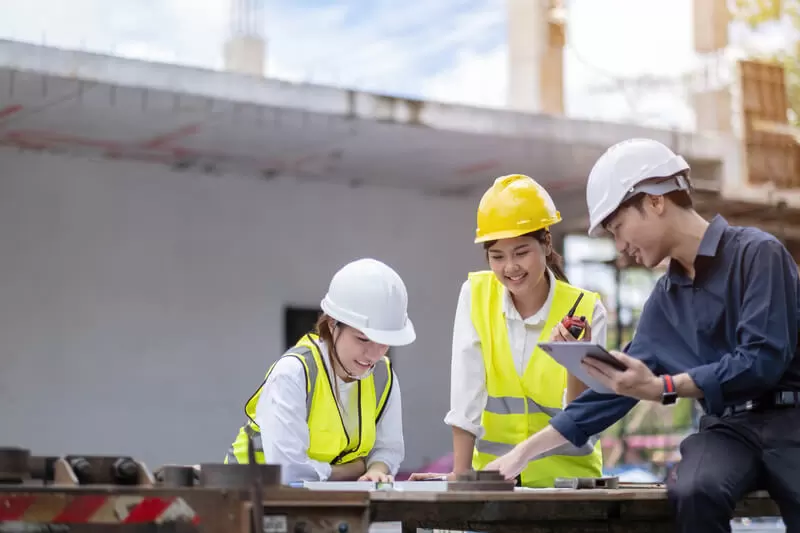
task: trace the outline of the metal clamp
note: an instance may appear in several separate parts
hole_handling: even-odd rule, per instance
[[[608,476],[610,477],[590,478],[556,478],[554,484],[554,488],[576,489],[619,489],[619,478],[615,476]]]

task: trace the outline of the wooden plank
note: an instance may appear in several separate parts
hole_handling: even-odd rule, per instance
[[[596,489],[541,489],[525,491],[466,491],[420,492],[381,491],[370,493],[370,501],[443,502],[506,501],[517,502],[554,501],[558,502],[581,501],[617,501],[640,500],[659,500],[666,499],[666,492],[662,490],[628,490],[618,489],[614,490]]]
[[[650,489],[633,489],[629,490],[621,489],[542,489],[506,491],[456,491],[434,492],[378,491],[370,493],[370,502],[400,501],[428,503],[433,502],[517,502],[526,503],[539,501],[544,502],[571,502],[580,501],[591,502],[650,501],[667,499],[667,493],[665,489],[652,488]],[[768,494],[762,490],[749,495],[748,500],[759,501],[770,499]]]
[[[585,531],[613,531],[622,533],[670,531],[673,526],[672,511],[664,489],[649,489],[628,491],[618,490],[566,490],[562,491],[549,490],[518,492],[511,494],[501,492],[447,493],[438,495],[430,493],[406,493],[376,492],[371,494],[371,521],[376,522],[402,522],[409,530],[416,527],[468,531],[546,531],[550,532]],[[737,508],[736,516],[779,516],[778,508],[766,493],[755,493],[743,501]]]
[[[787,112],[789,104],[783,65],[776,62],[741,60],[737,64],[739,73],[738,81],[741,97],[740,107],[746,163],[746,176],[745,183],[758,185],[765,184],[772,184],[779,189],[793,189],[800,188],[800,151],[793,135],[778,130],[789,126]],[[768,129],[765,124],[772,125]]]

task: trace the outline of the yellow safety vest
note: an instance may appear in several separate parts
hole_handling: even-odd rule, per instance
[[[358,393],[359,416],[358,435],[348,434],[335,398],[334,389],[320,352],[318,335],[307,334],[281,357],[295,357],[304,365],[306,376],[306,388],[307,422],[309,429],[310,444],[307,453],[311,459],[332,464],[344,464],[368,455],[375,443],[377,423],[382,415],[393,384],[391,364],[388,357],[383,357],[376,365],[372,375],[358,382]],[[240,430],[225,458],[225,463],[248,463],[248,435],[253,435],[256,463],[265,463],[260,431],[255,421],[255,413],[257,404],[267,378],[272,370],[274,363],[267,373],[262,384],[246,404],[245,410],[248,420]]]
[[[471,318],[479,336],[485,365],[488,400],[482,416],[485,435],[477,441],[473,456],[473,469],[480,470],[496,458],[508,452],[515,446],[547,426],[551,418],[562,411],[562,403],[568,375],[567,370],[537,346],[534,350],[521,379],[514,364],[508,338],[503,306],[504,288],[492,271],[470,272],[471,302]],[[595,436],[585,447],[577,448],[569,444],[558,451],[562,455],[552,455],[531,461],[521,475],[521,485],[529,487],[552,487],[556,477],[602,477],[602,450]],[[557,280],[550,312],[539,339],[540,342],[549,340],[553,328],[568,313],[581,291],[584,296],[576,311],[575,316],[584,316],[591,325],[594,306],[598,295]]]

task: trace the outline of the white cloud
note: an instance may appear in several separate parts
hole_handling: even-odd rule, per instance
[[[433,2],[418,2],[411,8],[395,0],[372,0],[382,7],[374,17],[355,25],[346,24],[344,7],[338,20],[330,15],[318,17],[317,10],[308,10],[276,4],[273,12],[269,39],[270,59],[275,58],[275,68],[270,70],[271,75],[286,77],[282,67],[289,64],[306,73],[305,79],[316,82],[358,87],[370,90],[408,94],[419,94],[419,87],[429,75],[427,71],[432,63],[438,63],[446,56],[468,49],[482,36],[499,29],[503,23],[503,11],[497,7],[497,0],[479,0],[477,9],[466,11],[458,9],[464,4],[463,0],[437,0]],[[448,20],[448,24],[431,24],[440,19]]]
[[[484,53],[468,52],[459,52],[452,68],[437,74],[425,80],[421,87],[422,92],[432,100],[451,103],[463,103],[469,105],[495,107],[502,107],[506,106],[507,78],[507,51],[504,45]]]

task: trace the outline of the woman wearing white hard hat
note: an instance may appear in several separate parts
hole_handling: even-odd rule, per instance
[[[248,437],[253,437],[256,462],[282,465],[282,482],[352,480],[390,481],[395,474],[404,456],[400,388],[386,353],[389,347],[407,345],[415,340],[415,330],[407,314],[407,290],[400,276],[386,264],[373,259],[360,259],[346,265],[335,274],[321,303],[322,313],[313,332],[305,335],[270,368],[262,384],[246,403],[247,422],[240,430],[225,459],[226,463],[248,463]]]

